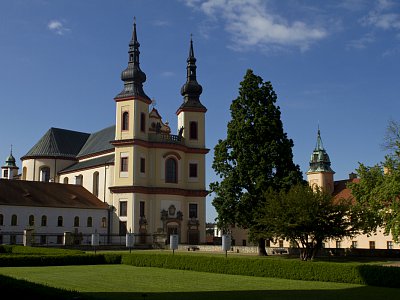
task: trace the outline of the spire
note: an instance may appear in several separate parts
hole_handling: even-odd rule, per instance
[[[323,144],[322,142],[322,138],[321,138],[319,126],[318,127],[317,141],[316,145],[315,150],[324,150]]]
[[[136,23],[136,18],[134,18],[133,31],[131,40],[129,44],[128,57],[128,66],[121,74],[121,80],[124,81],[124,88],[115,98],[115,99],[133,96],[139,96],[151,101],[149,97],[145,93],[143,89],[143,84],[146,80],[146,76],[144,72],[140,68],[139,57],[140,53],[139,49],[140,45],[137,38]]]
[[[201,103],[199,98],[202,92],[202,86],[197,82],[196,75],[196,59],[194,53],[192,36],[191,34],[190,43],[189,54],[187,60],[187,78],[186,83],[182,86],[181,90],[181,94],[184,98],[184,103],[180,106],[179,110],[186,108],[196,109],[200,109],[202,111],[206,111],[206,109]]]
[[[12,146],[11,144],[10,150],[10,154],[7,158],[3,167],[7,167],[14,168],[16,167],[16,161],[12,154]]]
[[[316,145],[314,150],[311,156],[309,165],[310,165],[309,169],[307,173],[312,172],[329,172],[334,173],[334,172],[331,168],[331,164],[329,156],[323,146],[320,130],[318,125],[318,129]]]

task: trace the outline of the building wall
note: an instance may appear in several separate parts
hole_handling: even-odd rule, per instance
[[[107,227],[102,227],[102,218],[108,218],[108,209],[89,209],[44,207],[18,206],[0,205],[0,214],[3,215],[3,223],[0,227],[0,233],[4,238],[8,238],[9,234],[18,234],[19,237],[16,243],[22,243],[21,236],[25,229],[33,230],[33,233],[38,234],[42,233],[51,234],[53,237],[57,235],[64,235],[64,232],[68,232],[72,233],[76,232],[85,235],[93,233],[96,231],[101,234],[107,234]],[[11,226],[12,215],[17,215],[17,226]],[[41,226],[42,215],[47,216],[47,226]],[[74,227],[74,219],[77,215],[79,218],[80,223],[78,227]],[[29,216],[34,215],[34,226],[29,226]],[[87,221],[88,217],[92,217],[92,227],[87,227]],[[63,226],[58,226],[58,217],[63,216]],[[3,239],[3,243],[8,243],[9,241]]]
[[[94,173],[98,172],[99,176],[98,197],[101,201],[109,203],[112,197],[109,188],[113,183],[114,169],[114,165],[105,165],[101,166],[92,168],[64,174],[60,174],[60,183],[64,183],[66,178],[68,178],[68,184],[76,184],[76,176],[83,176],[83,186],[89,191],[93,194],[93,187],[94,187],[93,183]]]
[[[76,160],[68,160],[52,158],[51,159],[47,158],[38,158],[36,159],[27,159],[22,161],[22,179],[32,181],[40,181],[40,172],[41,168],[46,167],[50,167],[50,178],[55,182],[60,182],[59,179],[58,172],[76,163]]]

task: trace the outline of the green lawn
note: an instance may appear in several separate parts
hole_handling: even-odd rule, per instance
[[[82,293],[87,297],[97,299],[172,299],[204,299],[211,300],[238,299],[242,300],[251,299],[305,299],[309,300],[318,299],[338,299],[342,300],[349,299],[396,299],[400,293],[400,289],[386,288],[349,284],[303,281],[218,274],[154,268],[141,268],[125,265],[90,265],[88,266],[60,266],[38,267],[6,267],[0,268],[0,274],[68,290],[75,290]]]

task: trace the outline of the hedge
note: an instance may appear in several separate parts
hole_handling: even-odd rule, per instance
[[[400,268],[374,265],[365,265],[354,263],[313,262],[309,261],[275,259],[267,258],[263,259],[257,258],[231,258],[202,256],[159,254],[133,254],[122,255],[122,263],[140,267],[154,267],[185,270],[217,273],[237,275],[264,277],[271,277],[287,279],[314,281],[321,281],[360,284],[388,287],[400,287]]]

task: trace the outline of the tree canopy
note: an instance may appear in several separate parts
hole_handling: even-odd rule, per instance
[[[270,190],[266,192],[264,196],[266,199],[264,207],[259,212],[257,221],[264,230],[267,236],[271,236],[275,239],[286,239],[294,246],[300,249],[300,258],[303,260],[313,259],[317,252],[322,246],[323,241],[329,239],[340,239],[345,236],[350,236],[357,232],[357,221],[355,224],[351,215],[351,202],[347,199],[334,199],[332,195],[320,189],[315,188],[314,190],[307,184],[299,184],[294,186],[288,191],[283,190],[279,191]]]
[[[400,241],[400,144],[400,124],[391,120],[388,125],[386,135],[384,139],[384,144],[385,149],[391,151],[385,157],[384,161],[371,167],[364,164],[360,163],[357,172],[360,179],[358,183],[352,183],[348,185],[355,199],[359,214],[359,218],[363,220],[363,229],[365,233],[376,231],[377,227],[384,227],[386,235],[391,233],[395,242]]]
[[[266,200],[263,195],[270,187],[274,190],[289,189],[293,184],[303,181],[299,166],[294,164],[292,150],[293,142],[284,131],[279,106],[276,106],[277,96],[270,81],[264,82],[262,78],[254,74],[252,70],[247,70],[243,80],[240,84],[238,97],[230,105],[231,119],[227,126],[227,138],[219,141],[214,149],[214,158],[212,167],[222,180],[210,184],[210,189],[215,195],[213,204],[218,214],[217,219],[219,226],[223,227],[234,224],[251,230],[256,225],[255,216]],[[264,241],[260,240],[259,245]]]

